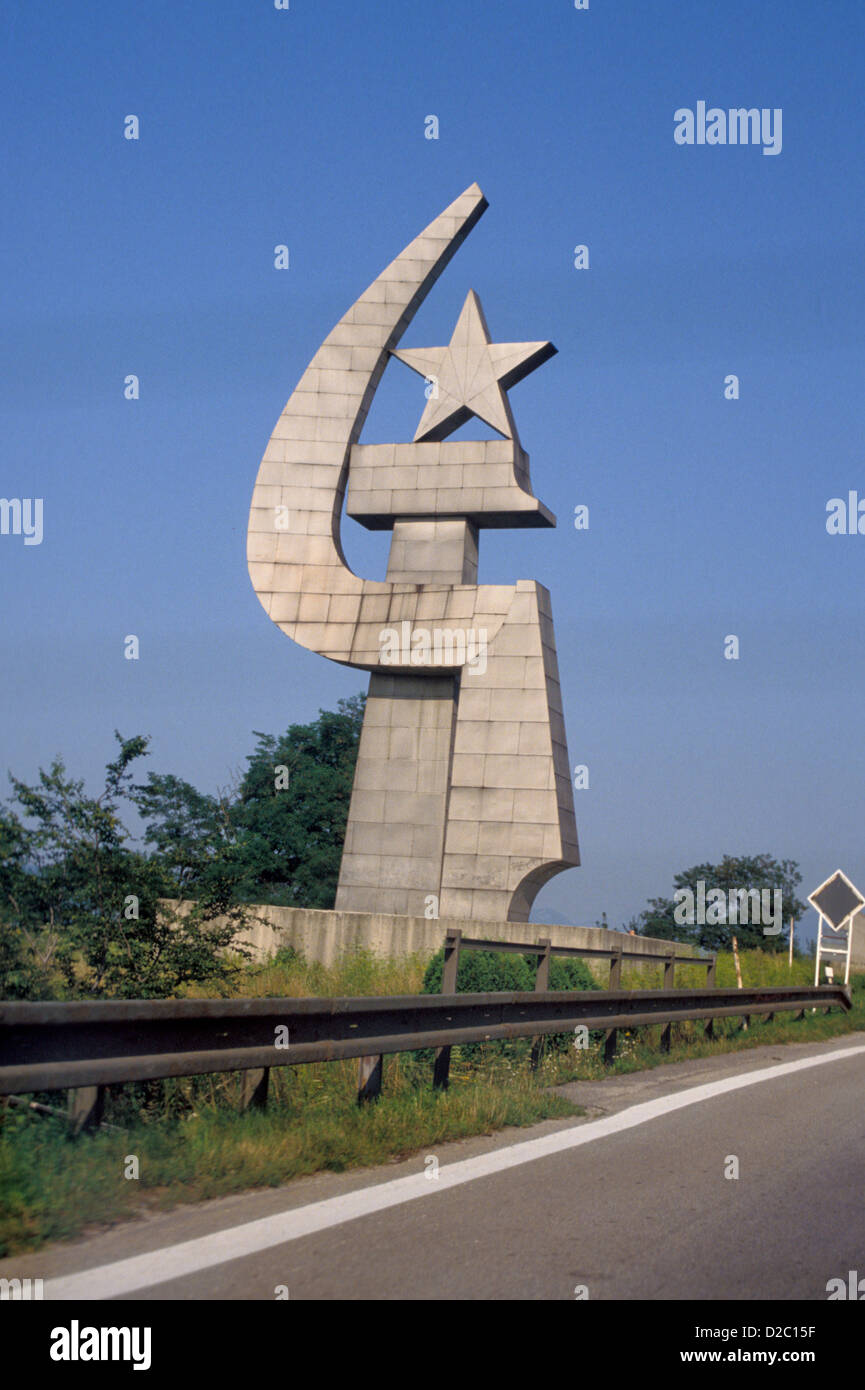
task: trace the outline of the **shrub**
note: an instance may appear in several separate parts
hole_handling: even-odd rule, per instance
[[[520,955],[482,951],[461,951],[457,976],[457,993],[480,993],[500,991],[530,991],[534,988],[535,974],[534,958]],[[425,972],[422,989],[422,993],[433,994],[441,993],[444,956],[443,947],[431,959]]]
[[[537,961],[536,956],[471,950],[461,951],[457,975],[457,993],[530,992],[535,988]],[[594,978],[586,962],[576,957],[558,957],[553,954],[550,964],[550,990],[597,990],[601,987]],[[531,1037],[462,1045],[458,1051],[465,1060],[477,1059],[484,1048],[514,1058],[526,1056],[531,1047]],[[422,992],[428,994],[441,993],[444,953],[442,947],[430,960],[424,976]],[[545,1035],[545,1047],[551,1050],[563,1051],[573,1043],[571,1033]],[[425,1049],[415,1054],[418,1060],[426,1061],[432,1058],[432,1049]],[[603,1033],[592,1033],[593,1040],[602,1037]]]

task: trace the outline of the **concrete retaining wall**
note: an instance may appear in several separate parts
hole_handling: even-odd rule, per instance
[[[531,944],[548,937],[554,946],[609,948],[611,939],[653,960],[667,955],[672,948],[680,955],[696,954],[690,946],[647,937],[632,937],[598,928],[513,922],[482,922],[453,917],[434,919],[378,913],[319,910],[262,905],[249,907],[250,929],[237,938],[250,946],[259,960],[273,955],[280,947],[293,946],[308,959],[330,967],[339,956],[359,947],[384,957],[402,957],[416,953],[429,958],[442,946],[447,928],[459,928],[464,936]],[[603,976],[607,975],[608,965],[602,962]]]

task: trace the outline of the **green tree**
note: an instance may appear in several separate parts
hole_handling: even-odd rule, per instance
[[[175,776],[150,773],[146,783],[134,789],[136,804],[147,825],[145,840],[171,877],[174,896],[197,899],[209,891],[214,881],[229,883],[235,901],[327,908],[334,904],[365,701],[361,694],[339,701],[337,711],[320,711],[318,719],[306,725],[293,724],[279,737],[255,731],[257,742],[239,786],[227,793],[209,796]]]
[[[0,807],[0,985],[3,997],[9,999],[48,998],[52,996],[52,962],[59,942],[50,917],[46,920],[40,913],[33,876],[27,871],[30,854],[30,835],[12,808]]]
[[[132,765],[147,752],[148,740],[140,735],[127,740],[116,734],[120,752],[107,766],[103,789],[96,798],[87,795],[82,781],[69,777],[59,757],[32,787],[12,776],[13,794],[0,819],[0,964],[5,997],[44,997],[62,992],[66,997],[167,997],[194,981],[225,981],[236,969],[223,954],[243,923],[243,914],[233,903],[230,878],[214,875],[192,912],[180,918],[160,905],[171,889],[171,879],[159,857],[137,851],[121,814],[131,808]]]
[[[754,949],[775,952],[785,947],[785,932],[772,930],[776,924],[756,917],[756,900],[749,900],[747,914],[742,894],[750,890],[771,895],[761,901],[772,912],[776,904],[775,892],[780,892],[781,919],[777,925],[786,924],[791,917],[799,919],[807,907],[796,895],[802,876],[794,860],[777,860],[770,855],[740,856],[725,855],[720,864],[701,864],[677,874],[674,879],[674,897],[650,899],[646,908],[626,925],[642,935],[693,943],[708,951]],[[702,923],[696,920],[701,882],[704,886],[706,920]],[[712,890],[720,890],[725,901],[710,898]],[[735,903],[735,920],[729,909]]]
[[[173,896],[186,899],[198,898],[209,891],[212,883],[229,883],[234,897],[243,874],[233,811],[233,798],[231,792],[201,793],[192,784],[174,775],[150,772],[146,783],[134,786],[130,794],[146,827],[144,839],[165,873],[167,890]]]
[[[328,908],[334,901],[366,697],[358,694],[306,725],[293,725],[280,737],[260,733],[239,784],[225,793],[205,794],[175,775],[150,773],[144,782],[133,782],[133,768],[147,753],[147,737],[120,738],[118,758],[107,765],[104,788],[91,798],[58,757],[32,787],[12,776],[13,796],[0,810],[0,986],[6,998],[89,997],[167,997],[193,982],[225,982],[237,968],[224,956],[227,945],[243,956],[235,937],[249,919],[248,903],[271,903]],[[137,811],[144,825],[143,846],[137,847],[123,817]],[[180,913],[168,905],[178,898],[187,904]]]
[[[364,694],[340,700],[336,712],[320,710],[318,719],[307,725],[293,725],[280,737],[256,733],[258,744],[250,756],[234,811],[244,869],[242,892],[258,901],[331,909],[334,904],[365,704]]]

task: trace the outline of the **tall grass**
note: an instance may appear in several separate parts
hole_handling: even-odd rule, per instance
[[[766,986],[809,985],[813,983],[814,962],[804,957],[794,957],[791,968],[786,955],[755,950],[739,953],[744,988],[757,988]],[[646,967],[639,966],[629,971],[626,966],[623,975],[623,988],[661,988],[663,983],[663,965]],[[700,988],[706,985],[707,971],[703,967],[691,965],[677,965],[675,972],[675,988]],[[717,956],[716,985],[723,988],[737,988],[734,958],[730,951]]]
[[[428,957],[418,954],[397,958],[382,957],[368,949],[360,948],[344,953],[334,964],[327,966],[308,960],[291,948],[287,948],[265,963],[245,965],[232,992],[234,997],[325,997],[418,994],[421,988]],[[190,987],[188,997],[215,997],[215,993],[200,987]]]
[[[357,1064],[340,1062],[274,1070],[267,1111],[239,1113],[237,1079],[228,1079],[214,1102],[149,1121],[133,1119],[119,1132],[103,1130],[71,1141],[64,1121],[23,1111],[6,1111],[0,1148],[0,1256],[37,1247],[47,1241],[71,1237],[89,1225],[127,1219],[142,1212],[268,1186],[279,1186],[303,1175],[323,1171],[342,1171],[426,1152],[445,1142],[582,1113],[576,1105],[553,1091],[543,1089],[524,1067],[515,1075],[506,1068],[475,1070],[471,1076],[456,1075],[448,1092],[433,1092],[428,1071],[423,1076],[403,1057],[386,1058],[384,1096],[377,1105],[356,1106]],[[138,1158],[139,1178],[131,1181],[124,1176],[130,1154]]]

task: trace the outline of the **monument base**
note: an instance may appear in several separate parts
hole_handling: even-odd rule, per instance
[[[249,905],[250,927],[237,938],[249,946],[257,960],[265,960],[282,948],[292,946],[308,960],[330,966],[345,953],[362,948],[382,957],[399,958],[415,954],[430,957],[442,947],[448,929],[459,929],[465,937],[532,945],[547,937],[555,947],[580,947],[607,950],[615,943],[646,956],[647,964],[666,958],[673,949],[678,954],[693,955],[693,949],[681,943],[647,937],[626,935],[601,928],[505,921],[481,921],[453,916],[430,919],[420,916],[300,908],[266,905]],[[609,960],[599,960],[598,979],[607,980],[609,973]]]

